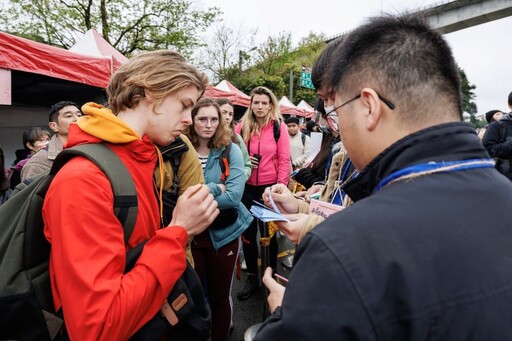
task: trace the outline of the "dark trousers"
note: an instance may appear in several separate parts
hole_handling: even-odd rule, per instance
[[[208,294],[208,299],[212,313],[212,341],[224,341],[228,338],[232,312],[230,303],[231,285],[239,248],[239,237],[217,250],[214,249],[207,229],[206,231],[195,237],[192,243],[192,252],[195,265],[195,269],[202,283]]]
[[[257,227],[258,223],[255,218],[251,224],[243,234],[244,239],[243,246],[243,250],[247,268],[247,273],[254,274],[258,274],[258,267],[257,260],[258,256]],[[249,209],[254,204],[253,201],[257,201],[262,202],[261,198],[265,188],[271,186],[271,184],[260,186],[254,186],[246,184],[242,200],[243,204]],[[277,267],[277,262],[278,246],[276,236],[274,235],[271,240],[269,248],[269,261],[268,265],[274,269]],[[260,222],[260,226],[264,226],[264,224]],[[263,235],[261,229],[259,234]]]

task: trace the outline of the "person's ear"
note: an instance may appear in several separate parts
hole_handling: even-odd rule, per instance
[[[30,150],[35,151],[35,146],[29,142],[26,142],[26,147]]]
[[[58,133],[58,126],[56,122],[49,122],[48,127],[49,125],[49,127],[53,132]]]
[[[366,114],[366,127],[369,131],[373,131],[377,126],[379,122],[382,118],[382,111],[383,107],[378,95],[373,89],[369,88],[363,88],[361,91],[361,100],[366,109],[365,116]]]
[[[154,102],[154,98],[153,97],[147,90],[144,90],[145,98],[147,102],[148,103],[152,103]]]

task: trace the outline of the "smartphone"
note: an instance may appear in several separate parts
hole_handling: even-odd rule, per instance
[[[254,157],[260,161],[262,157],[260,154],[253,154],[253,158]]]

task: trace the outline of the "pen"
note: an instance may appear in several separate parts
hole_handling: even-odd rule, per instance
[[[274,275],[276,278],[277,279],[285,283],[288,283],[288,279],[287,279],[284,277],[276,273]]]

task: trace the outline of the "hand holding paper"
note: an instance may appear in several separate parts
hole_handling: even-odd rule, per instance
[[[273,209],[281,213],[288,214],[293,213],[297,213],[299,208],[298,202],[294,195],[285,185],[281,184],[277,184],[270,187],[266,188],[262,198],[265,204],[270,207],[276,207]],[[274,203],[272,206],[271,199]]]
[[[285,221],[285,222],[289,221],[287,218],[280,213],[268,208],[260,203],[256,201],[253,202],[256,204],[251,206],[250,211],[254,217],[264,222],[277,221]]]

